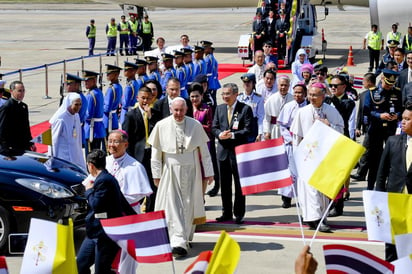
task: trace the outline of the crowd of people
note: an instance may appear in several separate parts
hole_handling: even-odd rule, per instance
[[[263,41],[263,49],[255,52],[255,64],[240,78],[244,86],[239,87],[234,83],[226,83],[221,87],[218,78],[218,63],[213,54],[213,43],[205,40],[195,46],[190,45],[189,36],[182,34],[180,47],[171,51],[166,51],[164,38],[160,37],[156,40],[157,48],[144,58],[131,62],[125,61],[123,67],[107,64],[105,72],[108,84],[104,93],[98,85],[100,73],[84,69],[82,76],[67,74],[65,83],[67,94],[59,108],[50,120],[52,136],[51,154],[76,164],[89,171],[90,175],[84,182],[90,207],[87,219],[87,235],[78,254],[79,273],[86,273],[93,263],[97,269],[109,269],[118,249],[104,233],[98,219],[158,210],[165,210],[172,250],[176,257],[186,256],[196,225],[206,222],[203,195],[215,196],[221,190],[222,214],[216,222],[234,221],[242,225],[246,210],[246,198],[242,195],[234,147],[244,144],[283,137],[288,156],[290,169],[302,211],[303,221],[312,229],[329,232],[330,228],[326,221],[319,223],[329,203],[328,198],[299,178],[293,158],[293,150],[305,136],[317,119],[353,140],[364,133],[363,144],[367,149],[359,164],[358,173],[352,176],[355,180],[364,180],[368,172],[368,189],[380,190],[411,193],[412,188],[406,179],[411,157],[407,156],[406,168],[392,180],[392,169],[387,167],[400,161],[393,158],[392,151],[410,148],[399,144],[384,147],[384,143],[402,132],[408,136],[412,135],[412,125],[409,121],[412,110],[412,51],[403,52],[396,41],[388,40],[388,55],[400,53],[403,59],[390,62],[386,54],[382,59],[381,75],[370,72],[364,75],[363,84],[365,91],[360,94],[352,87],[353,80],[345,70],[329,75],[327,66],[309,63],[305,50],[299,50],[292,65],[292,78],[286,75],[279,75],[274,62],[268,55],[272,41]],[[19,155],[34,148],[29,126],[28,107],[23,101],[25,90],[22,81],[13,81],[10,86],[11,98],[3,101],[0,110],[0,153],[7,155]],[[343,214],[344,202],[350,198],[348,177],[341,196],[335,200],[327,217],[335,217]],[[291,207],[294,194],[291,186],[279,190],[283,208]],[[123,253],[118,267],[127,273],[137,267]],[[396,259],[396,250],[388,244],[386,258],[391,261]],[[128,54],[133,54],[133,49],[125,41],[123,50]],[[217,105],[216,94],[220,87],[223,104]],[[123,87],[118,80],[122,70],[126,82]],[[83,81],[87,92],[81,90]],[[397,142],[408,142],[405,137]],[[206,194],[207,185],[213,185]],[[232,202],[233,182],[235,195]]]

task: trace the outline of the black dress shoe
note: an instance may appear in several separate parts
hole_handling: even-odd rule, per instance
[[[217,222],[222,222],[231,221],[234,219],[230,216],[227,216],[223,215],[217,218],[216,219]]]
[[[318,223],[318,221],[309,221],[311,222],[306,222],[306,223],[309,227],[310,230],[316,230]]]
[[[235,222],[237,224],[243,224],[244,223],[243,218],[244,217],[236,217]]]
[[[284,196],[282,196],[282,202],[283,200],[282,208],[290,208],[291,206],[291,198]]]
[[[343,200],[346,201],[348,201],[350,198],[350,192],[344,192],[343,196]]]
[[[320,232],[329,233],[331,232],[331,228],[326,224],[322,223],[319,228],[319,230]]]
[[[185,257],[187,256],[187,252],[184,248],[180,247],[173,247],[172,252],[173,256],[177,257],[178,258]]]
[[[338,210],[335,208],[333,208],[333,209],[329,211],[328,217],[337,217],[343,215],[343,211],[342,210]]]
[[[366,178],[365,177],[358,174],[352,174],[354,175],[350,175],[350,179],[351,178],[357,181],[365,181]]]
[[[210,190],[206,193],[206,194],[210,196],[210,197],[214,197],[217,196],[218,192],[218,190],[212,189]]]

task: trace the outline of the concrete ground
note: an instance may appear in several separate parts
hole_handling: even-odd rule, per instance
[[[96,53],[105,53],[106,41],[103,28],[112,16],[119,20],[122,12],[118,6],[113,4],[85,4],[81,5],[63,4],[31,4],[0,4],[0,19],[2,27],[0,37],[1,73],[42,65],[87,55],[87,40],[85,36],[85,29],[90,19],[94,17],[98,29],[97,34]],[[281,200],[274,190],[260,194],[247,196],[247,209],[244,226],[232,223],[218,224],[213,220],[221,214],[221,204],[220,197],[206,197],[206,206],[208,223],[199,227],[195,236],[193,246],[187,258],[174,261],[175,273],[183,273],[184,269],[191,263],[200,251],[212,250],[221,230],[225,229],[239,242],[242,251],[237,273],[292,273],[294,260],[303,244],[295,207],[287,209],[281,208]],[[251,32],[251,20],[253,16],[254,8],[236,9],[179,10],[163,9],[149,11],[150,18],[154,24],[156,37],[163,36],[169,45],[178,44],[181,33],[189,34],[192,45],[203,39],[213,41],[216,48],[216,56],[219,63],[242,63],[236,54],[239,35]],[[332,8],[326,21],[319,22],[319,28],[324,28],[328,47],[325,63],[332,72],[336,67],[346,64],[349,46],[353,46],[354,61],[356,66],[348,68],[350,73],[361,77],[367,70],[368,52],[361,50],[363,37],[369,29],[369,15],[367,9],[348,7],[345,12]],[[322,245],[336,242],[360,247],[383,258],[384,251],[382,243],[367,242],[361,193],[365,186],[365,182],[352,182],[351,187],[351,199],[346,203],[344,216],[328,219],[334,233],[319,233],[312,246],[312,250],[319,263],[319,273],[325,272]],[[23,79],[27,91],[25,101],[29,106],[31,125],[33,125],[49,119],[58,106],[60,76],[63,70],[63,64],[48,66],[48,99],[44,99],[46,92],[44,69],[23,72]],[[75,73],[84,68],[99,71],[100,58],[85,58],[81,60],[66,63],[67,72]],[[174,273],[171,264],[163,264],[149,265],[139,265],[139,271],[150,271],[147,273]],[[19,273],[21,256],[7,257],[10,274]],[[124,57],[109,57],[103,56],[100,64],[123,64]],[[222,80],[222,83],[235,82],[241,86],[240,74],[235,74]],[[313,233],[305,228],[305,237],[308,244]],[[9,82],[18,79],[18,74],[3,77]]]

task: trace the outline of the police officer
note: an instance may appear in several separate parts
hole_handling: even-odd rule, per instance
[[[119,106],[121,102],[122,94],[123,92],[122,87],[119,82],[119,75],[122,68],[112,65],[106,63],[107,69],[106,74],[109,85],[104,96],[104,118],[103,122],[107,133],[110,133],[111,131],[119,128],[119,124],[117,112]]]
[[[184,57],[183,59],[186,69],[187,80],[186,83],[186,90],[191,84],[195,76],[194,71],[194,64],[192,60],[192,56],[193,50],[189,48],[183,48],[180,50],[184,53]]]
[[[144,84],[148,79],[149,81],[149,78],[146,72],[147,63],[146,60],[140,59],[134,59],[137,61],[135,62],[137,66],[138,67],[136,72],[137,78],[141,80]]]
[[[90,20],[90,24],[86,29],[86,37],[88,38],[89,44],[89,56],[93,55],[95,53],[93,53],[95,45],[96,35],[96,33],[95,20],[93,19]]]
[[[106,25],[106,34],[108,42],[107,47],[107,51],[106,55],[109,56],[113,56],[115,55],[117,36],[117,27],[115,22],[115,18],[111,18],[110,23]]]
[[[204,54],[204,48],[196,45],[195,47],[194,45],[194,59],[193,61],[194,65],[194,69],[193,78],[200,74],[205,74],[207,73],[207,69],[206,64],[203,58]]]
[[[201,44],[204,48],[204,55],[205,53],[204,59],[206,64],[207,70],[206,74],[208,77],[208,84],[210,93],[212,96],[215,102],[216,102],[216,94],[217,90],[221,87],[220,83],[218,79],[218,63],[214,55],[213,54],[214,48],[212,45],[213,43],[209,41],[204,40],[200,42]]]
[[[255,88],[255,74],[251,73],[246,73],[241,76],[241,80],[243,81],[243,85],[245,92],[238,95],[237,100],[248,105],[252,108],[253,114],[252,131],[248,138],[249,143],[262,140],[263,130],[263,121],[265,113],[264,110],[264,101],[262,97],[256,93]]]
[[[145,56],[145,59],[147,63],[147,71],[149,71],[148,75],[148,79],[150,79],[158,81],[160,84],[161,80],[161,76],[159,71],[158,70],[158,58],[154,56]]]
[[[135,76],[139,67],[145,67],[144,63],[135,64],[130,62],[124,61],[124,75],[126,78],[126,84],[124,88],[123,95],[121,101],[122,106],[120,118],[120,124],[123,124],[127,112],[135,105],[137,101],[137,97],[139,89],[143,86],[143,81],[140,79],[136,79]]]
[[[143,51],[149,51],[151,50],[152,40],[154,35],[153,26],[152,22],[147,18],[149,18],[147,14],[144,15],[144,20],[142,23],[142,33],[143,47]]]
[[[180,96],[186,99],[188,99],[188,93],[186,88],[187,82],[187,72],[183,60],[185,54],[181,51],[176,50],[174,53],[176,77],[180,81],[181,91]]]
[[[363,112],[365,124],[368,126],[369,144],[369,161],[368,190],[373,190],[375,182],[380,159],[383,149],[383,144],[389,136],[394,135],[398,127],[398,123],[401,119],[401,114],[403,110],[401,93],[399,88],[394,87],[397,77],[400,73],[388,69],[384,69],[380,84],[378,85],[376,89],[370,89],[368,93],[365,95],[364,108]]]
[[[106,137],[106,133],[105,128],[103,122],[103,104],[104,100],[102,91],[97,87],[97,78],[99,75],[99,73],[87,70],[83,70],[83,77],[87,91],[86,99],[88,108],[84,127],[85,133],[86,142],[87,144],[85,148],[86,150],[86,155],[94,149],[101,149],[105,150],[104,139]]]
[[[371,27],[371,31],[368,32],[365,37],[363,43],[363,49],[366,49],[366,44],[369,51],[369,65],[368,72],[372,72],[375,63],[375,69],[379,68],[378,67],[380,54],[380,50],[383,50],[384,42],[382,34],[378,29],[377,25],[373,24]]]
[[[126,23],[126,18],[123,14],[121,17],[121,22],[118,24],[117,29],[119,32],[119,36],[120,44],[119,49],[120,55],[124,56],[123,51],[124,48],[126,55],[129,55],[129,49],[128,51],[129,41],[129,34],[130,36],[129,25],[127,21]]]
[[[173,66],[174,55],[166,53],[163,53],[161,54],[162,58],[164,67],[164,71],[161,77],[161,83],[163,94],[166,90],[168,80],[172,77],[176,78],[176,71],[174,67]]]
[[[399,42],[395,40],[391,40],[387,42],[388,50],[388,52],[384,54],[377,70],[376,71],[376,76],[378,76],[386,66],[389,62],[393,61],[394,63],[395,59],[394,54],[395,54],[395,50],[398,48]]]

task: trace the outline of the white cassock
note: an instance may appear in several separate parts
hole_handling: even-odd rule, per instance
[[[205,223],[206,219],[205,215],[203,194],[202,189],[202,184],[201,163],[203,168],[205,177],[213,176],[213,168],[207,144],[209,140],[202,126],[197,120],[187,117],[181,122],[176,122],[173,116],[169,116],[156,124],[148,140],[152,147],[152,152],[151,165],[153,178],[160,178],[155,205],[155,210],[165,210],[166,217],[168,225],[168,230],[172,247],[181,247],[187,250],[187,243],[192,239],[194,230],[194,225]]]
[[[56,117],[51,124],[52,136],[52,145],[51,150],[53,156],[66,160],[79,166],[86,170],[86,165],[82,148],[82,133],[79,115],[76,113],[72,114],[67,110],[63,112]]]
[[[264,107],[265,113],[263,121],[263,133],[270,133],[272,139],[280,137],[280,132],[278,128],[277,122],[277,118],[281,110],[285,104],[293,100],[293,96],[289,92],[284,96],[281,95],[280,92],[278,92],[271,95],[265,103]]]
[[[290,131],[293,133],[293,145],[298,146],[301,141],[309,131],[315,120],[319,118],[326,119],[329,121],[331,127],[337,131],[343,134],[344,125],[342,117],[336,109],[328,104],[322,104],[321,108],[316,108],[310,104],[299,109],[291,125]],[[306,222],[320,220],[326,210],[329,201],[327,197],[308,184],[307,182],[298,177],[298,198],[302,211],[303,220]],[[299,167],[297,167],[298,171],[299,173]]]
[[[293,140],[292,135],[290,131],[290,127],[295,116],[299,108],[303,107],[307,105],[307,101],[305,99],[300,105],[294,100],[285,104],[279,114],[277,121],[279,125],[280,129],[281,136],[283,137],[285,146],[286,152],[288,156],[289,165],[289,169],[292,176],[295,189],[296,191],[297,187],[296,183],[297,181],[297,171],[293,155]],[[278,193],[283,196],[291,198],[293,197],[293,191],[292,186],[289,186],[278,189]]]
[[[140,211],[140,205],[139,201],[146,196],[149,196],[152,192],[146,171],[141,163],[126,153],[119,158],[115,158],[111,155],[106,157],[106,170],[115,177],[119,183],[120,189],[126,199],[133,208],[139,215]],[[122,248],[118,270],[120,274],[124,274],[135,273],[138,265],[134,258],[133,258],[126,252]]]

